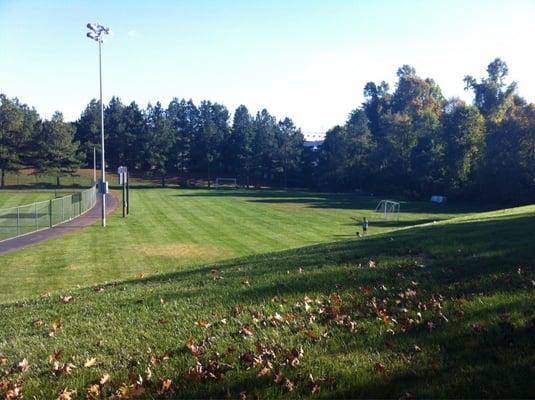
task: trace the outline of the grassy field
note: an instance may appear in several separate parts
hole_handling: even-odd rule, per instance
[[[353,218],[362,219],[365,215],[371,219],[370,235],[466,214],[475,210],[466,206],[444,205],[414,202],[402,204],[402,213],[399,221],[386,222],[373,212],[378,199],[347,194],[319,194],[300,192],[266,191],[154,189],[147,186],[132,190],[131,215],[125,221],[117,211],[110,219],[108,227],[104,230],[97,226],[13,253],[3,256],[0,271],[0,302],[12,301],[49,292],[110,281],[129,279],[140,273],[150,275],[173,272],[191,266],[213,261],[240,257],[331,241],[352,238],[360,227]]]
[[[217,262],[199,266],[180,267],[182,260],[167,256],[113,251],[101,267],[102,276],[114,275],[104,268],[127,269],[124,282],[62,292],[30,300],[0,305],[0,364],[5,371],[0,380],[6,389],[23,388],[25,398],[80,398],[102,398],[115,394],[116,398],[224,398],[381,397],[530,398],[535,392],[535,256],[532,240],[535,226],[535,205],[521,208],[465,216],[419,227],[382,233],[362,239],[341,237],[335,242]],[[350,235],[354,227],[345,223],[354,210],[341,197],[310,201],[305,208],[285,197],[285,201],[275,201],[279,196],[213,196],[206,192],[150,191],[136,193],[134,215],[125,223],[114,217],[109,232],[141,232],[133,239],[159,242],[175,240],[172,234],[156,229],[170,219],[190,241],[199,233],[216,246],[232,228],[205,223],[230,219],[229,210],[236,206],[235,224],[241,221],[243,233],[233,239],[243,245],[284,247],[274,227],[288,235],[301,231],[301,242],[333,239],[333,235]],[[60,277],[66,273],[59,249],[62,245],[65,260],[74,258],[67,246],[75,238],[65,239],[7,257],[10,275],[18,258],[20,268],[33,263],[34,252],[50,270],[56,257]],[[322,222],[291,231],[287,221],[316,211]],[[37,287],[31,274],[26,284],[18,274],[17,283],[2,287],[16,297],[28,295],[25,284]],[[143,218],[142,204],[151,204],[158,218],[149,229],[142,229],[135,220]],[[277,224],[259,220],[251,223],[251,210],[263,210],[267,215],[280,216]],[[176,215],[171,217],[163,204],[176,201]],[[197,223],[179,228],[184,214]],[[197,201],[203,212],[190,204],[188,213],[179,205]],[[77,236],[97,240],[96,230]],[[263,240],[247,238],[263,228]],[[151,272],[134,277],[132,272],[151,268]],[[83,278],[84,268],[69,273]],[[99,265],[101,252],[90,257]],[[30,273],[40,274],[35,265]],[[300,245],[296,239],[288,245]],[[236,242],[228,250],[240,247]]]
[[[62,189],[57,191],[51,190],[0,190],[0,209],[15,207],[23,205],[31,204],[31,203],[49,200],[57,197],[67,195],[74,192],[71,190]]]

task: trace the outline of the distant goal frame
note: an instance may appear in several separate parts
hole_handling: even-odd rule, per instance
[[[399,221],[400,209],[400,203],[392,200],[383,199],[376,205],[375,212],[383,214],[383,218],[386,220],[394,220]]]
[[[238,188],[238,183],[237,178],[233,177],[217,177],[215,180],[214,184],[214,188],[218,189],[223,188]],[[224,182],[226,183],[221,183]]]

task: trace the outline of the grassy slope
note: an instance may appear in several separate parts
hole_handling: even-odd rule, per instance
[[[352,217],[368,216],[371,220],[370,230],[372,234],[462,214],[472,210],[466,207],[413,202],[402,204],[403,213],[399,222],[383,222],[373,211],[378,199],[347,194],[318,194],[302,192],[199,190],[141,188],[132,190],[131,214],[125,222],[117,211],[105,230],[96,226],[2,257],[0,272],[0,302],[10,301],[48,292],[115,280],[130,279],[140,272],[147,274],[168,273],[191,265],[313,244],[354,237],[358,228]]]
[[[133,372],[143,375],[148,365],[153,370],[152,383],[144,383],[145,397],[157,397],[161,378],[172,378],[174,395],[182,397],[237,397],[241,391],[264,398],[309,396],[311,391],[310,373],[320,388],[319,397],[496,397],[532,397],[535,390],[533,380],[535,360],[535,252],[532,239],[535,226],[535,206],[472,216],[359,240],[347,240],[196,267],[103,287],[99,290],[85,289],[72,292],[75,300],[63,305],[57,296],[0,306],[0,356],[7,356],[6,366],[26,358],[33,364],[28,372],[7,375],[3,380],[21,377],[27,397],[52,398],[63,388],[76,389],[82,398],[87,387],[108,371],[112,380],[98,389],[109,395],[117,390]],[[190,337],[198,345],[204,340],[205,354],[198,358],[202,366],[216,372],[225,362],[233,368],[218,379],[188,380],[188,371],[197,361],[184,346]],[[275,383],[273,370],[258,378],[259,366],[250,368],[239,358],[250,351],[260,358],[255,345],[257,341],[274,352],[275,357],[264,356],[285,376],[280,384]],[[54,376],[47,355],[62,349],[61,363],[70,361],[78,366],[70,376]],[[303,346],[303,354],[297,367],[285,365],[290,352]],[[48,334],[53,319],[61,319],[62,326],[52,338]],[[97,368],[81,367],[88,357],[97,357]],[[246,323],[255,331],[251,338],[238,333]],[[287,322],[267,319],[278,311]],[[220,268],[223,279],[214,279],[213,267]],[[308,311],[302,306],[307,295],[311,300]],[[369,259],[377,260],[377,268],[369,268]],[[296,385],[290,393],[286,378]],[[162,361],[150,365],[151,355]],[[43,326],[35,326],[34,320],[44,320]],[[213,324],[206,329],[203,319]]]

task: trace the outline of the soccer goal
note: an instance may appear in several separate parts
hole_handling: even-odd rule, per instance
[[[394,219],[399,221],[400,203],[395,201],[387,200],[381,200],[376,207],[375,211],[383,214],[384,219],[388,220],[392,220]]]
[[[218,178],[220,177],[216,178],[214,187],[217,188],[236,188],[238,187],[236,178]]]

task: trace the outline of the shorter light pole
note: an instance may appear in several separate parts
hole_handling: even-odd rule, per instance
[[[93,146],[93,183],[95,186],[96,182],[96,146]]]

